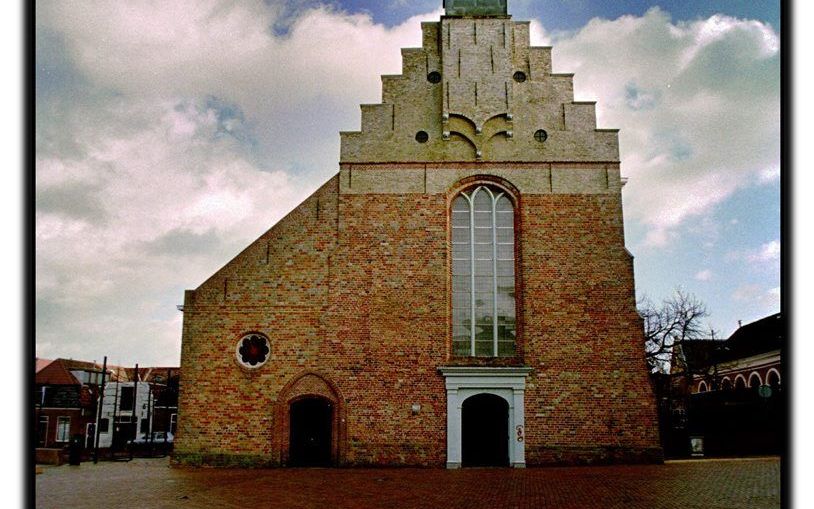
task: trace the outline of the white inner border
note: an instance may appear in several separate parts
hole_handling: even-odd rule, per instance
[[[525,378],[533,369],[526,367],[483,367],[450,366],[437,368],[445,378],[447,397],[447,469],[461,468],[462,459],[462,405],[465,400],[474,395],[486,393],[498,396],[507,401],[509,409],[508,424],[508,449],[510,466],[517,468],[525,468],[524,392],[525,388]]]

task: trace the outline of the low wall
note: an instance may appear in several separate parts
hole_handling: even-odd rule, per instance
[[[36,448],[35,453],[35,463],[39,464],[60,465],[66,462],[66,454],[63,449],[55,448]]]

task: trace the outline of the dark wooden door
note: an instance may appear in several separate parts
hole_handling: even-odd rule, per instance
[[[331,442],[333,414],[332,404],[327,400],[320,398],[309,398],[296,401],[290,405],[290,441],[289,464],[293,466],[329,466],[331,462]]]
[[[508,466],[508,404],[504,399],[496,395],[483,393],[473,396],[465,400],[462,409],[462,460],[464,466]]]

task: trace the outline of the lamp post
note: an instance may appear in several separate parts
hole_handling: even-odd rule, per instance
[[[93,455],[95,464],[98,463],[99,434],[100,432],[99,427],[102,407],[104,400],[105,389],[106,367],[107,357],[105,356],[103,360],[102,375],[101,383],[100,385],[98,402],[96,412],[96,422],[94,428],[94,450]]]

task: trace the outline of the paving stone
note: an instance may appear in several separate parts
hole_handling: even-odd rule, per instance
[[[517,469],[476,468],[456,470],[424,468],[358,469],[229,469],[170,467],[167,458],[53,467],[36,476],[36,508],[96,508],[100,507],[157,508],[230,508],[253,507],[276,508],[456,508],[657,509],[768,509],[780,507],[780,459],[776,458],[669,462],[663,465],[556,467]]]

